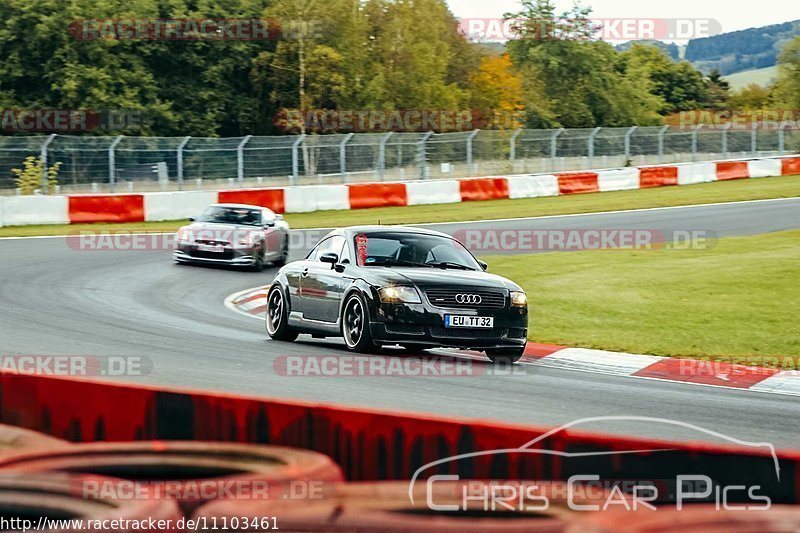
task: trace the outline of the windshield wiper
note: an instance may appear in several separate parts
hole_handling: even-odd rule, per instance
[[[457,269],[474,271],[476,269],[458,263],[445,261],[433,261],[425,264],[432,267],[439,267],[443,269],[452,268]]]
[[[426,264],[418,263],[410,261],[395,259],[381,259],[383,260],[366,263],[366,266],[397,266],[420,267],[429,267],[430,265]]]

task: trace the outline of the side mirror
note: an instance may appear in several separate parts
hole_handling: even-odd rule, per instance
[[[191,216],[193,217],[188,217],[188,221],[193,222],[197,221],[196,220],[196,217],[195,217]]]
[[[268,221],[263,224],[263,227],[267,228],[271,228],[275,226],[275,222],[273,221]]]
[[[322,262],[331,264],[332,270],[338,262],[339,258],[337,253],[329,252],[321,255],[319,259]]]
[[[480,265],[484,272],[488,270],[488,265],[486,262],[479,260],[478,259],[478,264]]]

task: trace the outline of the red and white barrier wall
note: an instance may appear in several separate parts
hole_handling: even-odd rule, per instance
[[[279,188],[242,189],[218,191],[162,192],[136,194],[0,197],[0,226],[47,224],[66,224],[104,222],[134,222],[176,220],[199,214],[207,205],[218,202],[241,203],[268,207],[279,213],[293,213],[398,206],[454,203],[500,199],[512,199],[594,192],[628,190],[675,185],[687,185],[716,181],[800,174],[800,156],[792,156],[743,160],[691,163],[551,174],[421,181],[302,186]]]

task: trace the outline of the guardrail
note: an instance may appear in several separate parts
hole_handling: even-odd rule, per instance
[[[41,193],[106,193],[234,188],[376,181],[402,181],[420,179],[554,172],[784,154],[800,149],[800,134],[783,126],[775,128],[729,129],[690,127],[636,127],[536,130],[479,130],[456,133],[413,133],[405,132],[225,138],[164,137],[26,136],[0,136],[0,191],[13,195],[16,185],[10,169],[21,168],[24,158],[31,156],[50,163],[61,162],[57,190],[51,190],[43,179]]]
[[[759,159],[688,163],[549,174],[538,174],[417,181],[319,185],[209,191],[158,192],[137,194],[0,197],[0,227],[17,225],[132,222],[178,220],[197,215],[209,204],[220,202],[242,203],[267,207],[278,213],[289,213],[433,204],[442,204],[495,199],[512,199],[594,192],[602,192],[740,179],[800,174],[800,156],[787,156]]]

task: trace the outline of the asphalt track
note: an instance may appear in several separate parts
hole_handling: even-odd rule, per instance
[[[661,417],[692,424],[739,439],[772,443],[781,448],[800,448],[800,398],[538,367],[526,365],[520,374],[491,375],[478,362],[475,376],[447,377],[285,377],[274,371],[273,362],[281,355],[348,355],[339,339],[314,340],[304,335],[293,345],[269,340],[261,322],[232,312],[222,303],[231,293],[271,282],[275,269],[258,274],[221,269],[173,265],[169,250],[137,251],[81,251],[68,246],[63,238],[0,239],[0,354],[124,356],[148,357],[154,370],[146,376],[121,378],[133,382],[180,386],[389,409],[552,426],[587,417],[615,415]],[[711,230],[721,237],[754,234],[800,227],[800,198],[601,214],[430,225],[448,233],[463,229],[599,229]],[[580,426],[586,430],[684,440],[725,442],[692,430],[654,423],[618,422]],[[307,232],[297,232],[293,256],[302,256]]]

